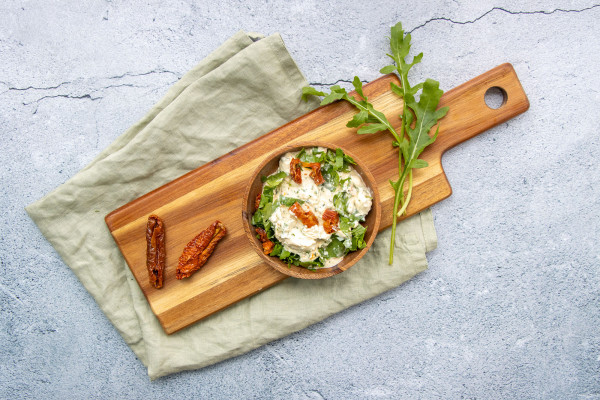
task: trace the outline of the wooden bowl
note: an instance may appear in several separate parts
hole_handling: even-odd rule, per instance
[[[329,277],[340,273],[348,269],[364,256],[371,246],[379,229],[381,209],[380,197],[375,180],[371,173],[361,166],[361,161],[353,154],[341,147],[326,143],[318,142],[304,142],[280,148],[268,156],[255,171],[247,185],[243,199],[242,214],[244,228],[248,239],[258,255],[269,265],[284,274],[298,278],[307,279],[319,279]],[[357,162],[353,167],[361,176],[366,185],[370,188],[373,194],[372,208],[366,218],[365,248],[347,254],[340,263],[332,267],[319,269],[313,271],[305,268],[293,265],[289,266],[277,257],[272,257],[264,254],[262,246],[251,223],[251,219],[255,209],[255,200],[257,195],[262,192],[262,184],[261,177],[270,175],[276,171],[282,155],[288,152],[299,151],[303,148],[311,148],[313,147],[323,147],[334,150],[339,147]]]

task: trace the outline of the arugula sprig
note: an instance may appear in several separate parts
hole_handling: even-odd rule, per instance
[[[357,93],[363,100],[358,99],[347,93],[346,89],[338,85],[334,85],[330,88],[331,92],[329,94],[319,91],[312,87],[303,87],[302,92],[302,99],[306,101],[309,95],[324,96],[323,100],[321,101],[320,105],[326,105],[338,100],[346,100],[357,108],[359,112],[355,114],[352,120],[347,123],[346,127],[358,127],[357,134],[368,134],[388,130],[394,137],[399,142],[401,138],[382,112],[378,111],[374,108],[373,104],[368,102],[368,98],[363,93],[361,80],[356,75],[352,83]]]
[[[398,161],[399,176],[396,181],[389,179],[395,193],[394,201],[389,263],[393,262],[397,218],[405,213],[411,198],[413,184],[412,169],[428,167],[428,162],[418,158],[424,149],[436,140],[439,130],[439,125],[432,137],[428,133],[448,111],[448,107],[437,109],[443,91],[439,87],[439,82],[430,78],[411,87],[407,74],[413,66],[422,61],[423,53],[414,56],[411,62],[407,61],[411,46],[411,33],[405,34],[400,22],[391,28],[390,46],[392,54],[386,54],[393,60],[393,64],[384,67],[379,71],[384,74],[397,73],[401,82],[400,86],[391,82],[391,90],[404,101],[399,132],[391,125],[383,113],[375,109],[363,92],[361,81],[356,75],[352,83],[359,98],[352,96],[343,88],[338,85],[332,86],[328,94],[311,87],[303,87],[302,98],[306,101],[309,95],[322,96],[321,106],[340,100],[347,101],[356,107],[358,111],[346,126],[356,128],[358,134],[369,134],[385,131],[390,132],[394,139],[392,145],[399,148]],[[404,189],[407,182],[407,192],[405,196]],[[419,100],[415,100],[418,94]]]

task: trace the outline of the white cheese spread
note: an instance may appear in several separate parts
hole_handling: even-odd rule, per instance
[[[360,175],[351,167],[347,168],[347,172],[339,171],[339,185],[332,185],[329,181],[319,185],[310,177],[311,169],[302,168],[302,181],[299,185],[290,176],[290,161],[299,154],[295,153],[287,153],[280,159],[278,172],[283,171],[286,175],[282,182],[273,192],[273,203],[278,205],[273,211],[269,219],[272,224],[275,236],[280,242],[285,250],[299,255],[301,262],[311,262],[321,255],[320,251],[330,243],[335,234],[341,242],[352,239],[339,229],[332,233],[328,233],[324,230],[322,215],[327,210],[337,210],[333,199],[337,196],[344,196],[344,213],[350,217],[350,224],[349,229],[356,227],[368,214],[372,205],[372,192],[365,184]],[[290,209],[287,205],[278,203],[285,198],[291,198],[301,200],[303,210],[313,212],[319,223],[309,228],[302,223]],[[343,257],[322,257],[324,268],[332,267],[342,261]],[[326,152],[326,148],[316,148],[320,152]],[[312,154],[312,149],[306,149],[307,154]]]

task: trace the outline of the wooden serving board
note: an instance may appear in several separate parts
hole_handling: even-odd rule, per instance
[[[242,225],[242,199],[245,185],[261,162],[278,147],[302,141],[317,140],[339,145],[357,155],[362,163],[375,177],[381,197],[382,209],[380,230],[391,226],[394,193],[387,180],[398,176],[397,150],[393,150],[391,135],[386,133],[359,135],[345,125],[356,111],[347,102],[337,102],[317,109],[119,208],[106,216],[106,223],[157,318],[168,334],[175,332],[236,302],[278,283],[287,277],[262,262],[249,243]],[[449,106],[450,110],[441,123],[438,139],[424,151],[421,157],[429,163],[429,167],[415,170],[412,200],[407,211],[408,217],[450,196],[451,188],[442,169],[441,157],[446,150],[527,110],[530,104],[512,66],[503,64],[445,93],[439,106]],[[187,242],[217,219],[224,223],[228,232],[204,267],[189,279],[178,281],[174,278],[178,258]],[[157,290],[149,285],[145,261],[145,230],[148,217],[152,212],[162,217],[166,228],[166,267],[164,288]],[[399,83],[395,75],[386,75],[366,85],[364,91],[376,108],[384,113],[394,126],[399,126],[402,103],[390,90],[390,82]],[[499,109],[491,109],[484,103],[484,94],[491,87],[499,87],[506,93],[505,102]]]

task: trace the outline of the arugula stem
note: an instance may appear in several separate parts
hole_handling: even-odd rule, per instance
[[[400,216],[405,212],[408,205],[410,201],[412,192],[413,185],[412,174],[412,169],[410,169],[408,174],[409,178],[408,192],[402,208],[398,212],[395,216]]]
[[[389,262],[390,266],[393,262],[393,256],[395,248],[395,236],[398,213],[398,209],[401,201],[403,205],[403,209],[405,209],[408,202],[404,200],[404,184],[406,176],[407,169],[402,167],[402,158],[400,153],[399,156],[399,178],[398,185],[394,187],[395,191],[394,203],[393,212],[391,241],[390,245]],[[402,124],[402,128],[404,127]]]
[[[400,172],[403,172],[402,163],[402,154],[399,150],[398,161],[399,175],[398,186],[393,185],[395,192],[393,211],[392,216],[392,229],[390,246],[389,259],[389,265],[392,265],[393,261],[393,257],[395,248],[395,237],[397,221],[397,213],[399,206],[400,202],[403,201],[403,175],[405,175]],[[404,129],[404,123],[401,126],[401,133]]]
[[[393,257],[395,246],[395,236],[397,220],[397,212],[399,205],[402,192],[401,190],[396,190],[395,194],[393,212],[392,228],[390,248],[389,259],[389,265],[393,264]]]

